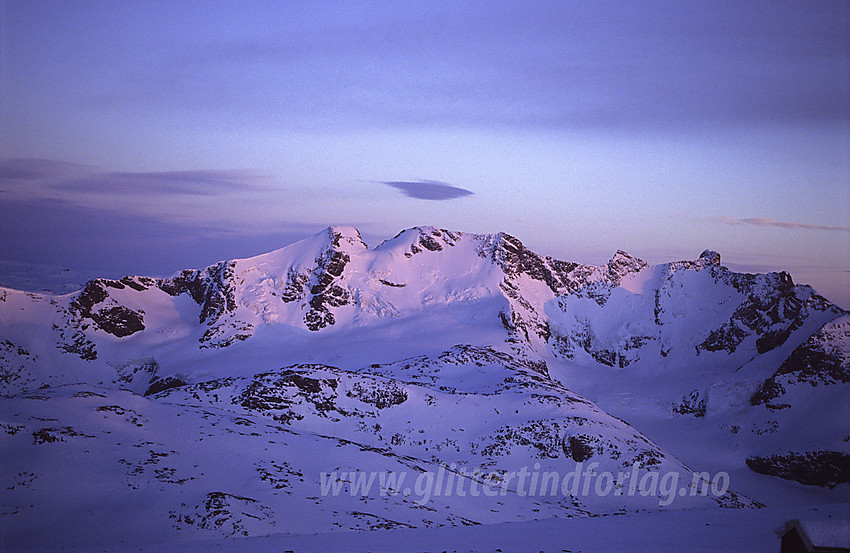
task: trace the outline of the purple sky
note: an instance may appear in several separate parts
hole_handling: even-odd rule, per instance
[[[843,306],[850,307],[850,6],[847,2],[321,2],[120,2],[0,0],[0,260],[69,267],[88,275],[160,274],[273,249],[334,223],[354,224],[372,245],[406,227],[427,224],[474,232],[508,231],[541,253],[576,261],[602,263],[619,247],[654,262],[696,257],[705,247],[720,251],[729,266],[748,271],[787,270]]]

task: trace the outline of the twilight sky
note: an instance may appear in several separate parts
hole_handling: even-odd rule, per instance
[[[653,262],[695,258],[705,248],[717,249],[733,270],[785,270],[846,308],[850,301],[850,3],[838,0],[819,2],[623,2],[581,1],[536,2],[170,1],[123,2],[0,0],[0,261],[68,267],[87,276],[166,275],[183,268],[275,249],[334,223],[356,225],[371,246],[409,226],[426,224],[473,232],[509,231],[538,252],[573,261],[603,263],[618,247]]]

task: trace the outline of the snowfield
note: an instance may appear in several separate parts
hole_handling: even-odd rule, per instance
[[[846,505],[827,504],[788,509],[774,508],[740,511],[721,510],[708,512],[699,509],[670,512],[646,512],[620,516],[605,516],[577,519],[556,519],[471,526],[385,530],[378,532],[340,532],[319,534],[279,535],[226,540],[190,541],[176,543],[112,544],[108,551],[169,552],[199,553],[207,551],[257,553],[273,551],[292,551],[300,553],[415,553],[433,552],[482,553],[512,552],[517,553],[578,553],[642,553],[648,551],[690,552],[775,553],[780,549],[779,532],[787,520],[799,517],[813,517],[841,530],[849,524]],[[102,552],[105,548],[81,546],[64,550],[86,553]]]

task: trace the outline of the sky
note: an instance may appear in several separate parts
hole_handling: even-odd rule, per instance
[[[162,1],[131,2],[0,0],[0,267],[25,264],[69,268],[84,276],[169,275],[179,270],[276,249],[335,223],[357,226],[370,246],[416,224],[480,233],[508,231],[537,252],[572,261],[603,264],[619,248],[654,263],[695,258],[705,249],[718,250],[729,268],[751,272],[785,270],[844,307],[850,308],[850,7],[845,1],[625,2],[585,1],[534,2]]]

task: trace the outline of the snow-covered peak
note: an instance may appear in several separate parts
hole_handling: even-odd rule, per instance
[[[646,261],[631,255],[622,250],[618,250],[607,264],[608,269],[611,275],[613,280],[617,281],[628,274],[638,272],[648,265]]]
[[[374,251],[390,251],[401,252],[404,256],[409,258],[423,251],[438,252],[447,247],[455,246],[461,239],[471,237],[472,235],[429,226],[417,226],[403,231],[392,238],[380,244]]]
[[[332,247],[348,253],[353,253],[368,250],[368,247],[362,238],[358,230],[352,226],[337,226],[328,227],[323,233],[329,237]]]
[[[347,226],[330,226],[312,235],[273,251],[247,258],[233,259],[228,261],[235,262],[244,267],[257,266],[268,266],[278,262],[282,264],[308,264],[326,251],[331,249],[351,253],[359,252],[368,250],[368,246],[364,243],[356,228]]]
[[[720,266],[721,257],[720,253],[710,249],[706,249],[700,254],[699,259],[703,261],[704,263],[716,266]]]

